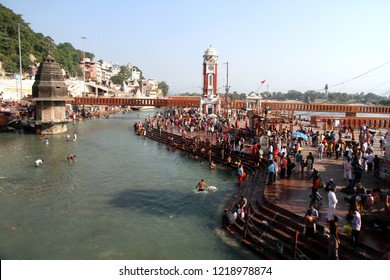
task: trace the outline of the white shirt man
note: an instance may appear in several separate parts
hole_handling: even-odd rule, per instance
[[[268,152],[273,154],[273,146],[271,143],[268,147]]]
[[[335,211],[336,205],[338,201],[336,197],[335,191],[336,193],[336,188],[334,187],[332,187],[330,191],[328,193],[328,207],[327,220],[329,221],[333,220]]]
[[[361,148],[361,149],[363,153],[366,152],[368,145],[368,143],[366,142],[364,142]]]
[[[359,235],[361,228],[361,217],[360,213],[356,210],[355,210],[352,222],[352,235],[353,247],[355,247],[359,242]]]
[[[324,148],[324,144],[321,142],[320,142],[317,147],[318,153],[318,158],[321,159],[322,159],[323,155]]]

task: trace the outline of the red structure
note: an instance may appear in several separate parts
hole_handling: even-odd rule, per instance
[[[347,116],[352,116],[357,113],[387,114],[390,114],[390,106],[384,106],[354,105],[332,104],[314,104],[299,102],[295,102],[287,101],[283,102],[273,101],[262,101],[262,108],[269,107],[273,110],[301,111],[320,112],[331,112],[346,113]]]
[[[216,51],[210,46],[205,52],[203,56],[203,93],[201,101],[201,107],[203,112],[208,114],[215,113],[219,112],[220,107],[219,104],[220,103],[219,96],[217,92],[217,88],[218,62],[218,55]]]
[[[261,116],[264,110],[268,106],[272,111],[289,112],[299,111],[316,112],[330,112],[345,113],[346,117],[317,117],[316,121],[326,123],[329,127],[337,120],[340,125],[344,125],[353,128],[359,128],[362,124],[366,124],[373,129],[385,129],[390,128],[390,117],[357,117],[356,113],[375,114],[383,114],[390,115],[390,106],[376,106],[354,105],[328,104],[309,104],[289,101],[284,102],[270,101],[261,102],[261,106],[255,114]],[[169,97],[166,99],[151,99],[100,97],[77,97],[70,103],[76,105],[102,105],[125,106],[145,106],[168,107],[189,107],[200,108],[202,104],[204,110],[209,108],[216,109],[220,106],[221,108],[241,109],[246,107],[246,102],[241,100],[237,101],[233,101],[227,104],[225,100],[221,99],[219,104],[202,103],[203,97]]]
[[[119,106],[146,106],[165,107],[169,106],[174,107],[193,107],[200,108],[200,97],[169,97],[166,99],[132,98],[127,98],[105,97],[75,97],[69,104],[76,105],[96,105]]]

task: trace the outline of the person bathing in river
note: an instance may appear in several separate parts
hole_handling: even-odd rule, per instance
[[[67,160],[70,162],[78,161],[76,159],[76,155],[71,154],[71,156],[70,154],[67,158]]]
[[[209,188],[204,181],[203,177],[200,182],[199,182],[195,188],[196,189],[198,189],[198,191],[204,191],[205,189],[209,190]]]
[[[38,167],[43,165],[44,161],[43,159],[37,159],[35,162],[35,167]]]

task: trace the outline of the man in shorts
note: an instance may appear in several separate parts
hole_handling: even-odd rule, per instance
[[[205,182],[204,181],[203,177],[200,182],[199,182],[195,188],[196,189],[198,189],[198,191],[205,191],[205,189],[209,190],[209,189]]]

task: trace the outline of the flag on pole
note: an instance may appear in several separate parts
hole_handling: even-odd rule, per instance
[[[264,84],[266,81],[266,80],[264,80],[260,82],[262,83],[260,84]]]

